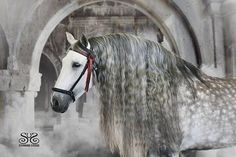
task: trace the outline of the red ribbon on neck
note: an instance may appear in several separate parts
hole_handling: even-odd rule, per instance
[[[87,59],[88,57],[87,65],[88,63],[87,71],[87,75],[86,82],[85,91],[88,92],[90,80],[91,78],[92,68],[94,59],[92,55],[88,55]]]

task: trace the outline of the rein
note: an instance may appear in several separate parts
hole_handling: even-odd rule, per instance
[[[58,88],[52,88],[53,91],[61,93],[68,95],[72,98],[73,102],[75,101],[75,96],[73,90],[76,86],[77,84],[81,79],[85,73],[87,69],[86,83],[85,87],[85,91],[88,92],[90,80],[91,79],[91,75],[93,68],[94,60],[94,56],[93,51],[84,46],[79,40],[78,44],[79,48],[78,54],[79,53],[85,56],[86,58],[87,56],[87,62],[83,70],[78,78],[72,86],[69,91],[67,90],[62,89]],[[73,48],[68,48],[71,49],[73,50]]]

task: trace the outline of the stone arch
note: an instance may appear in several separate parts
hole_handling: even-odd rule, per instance
[[[5,34],[3,29],[1,25],[0,26],[0,70],[3,69],[7,69],[7,62],[9,55],[9,49],[8,42],[7,42]]]
[[[38,60],[40,53],[41,52],[42,52],[44,45],[45,45],[48,38],[51,33],[60,22],[66,17],[76,10],[77,10],[83,7],[84,6],[103,1],[104,0],[91,0],[83,3],[79,5],[76,1],[75,3],[75,1],[67,5],[57,12],[49,21],[44,28],[39,37],[34,48],[32,59],[32,63],[36,63],[40,62]],[[137,2],[131,0],[126,2],[121,0],[110,0],[108,1],[113,1],[125,4],[138,10],[141,12],[153,21],[161,30],[173,47],[171,48],[173,49],[177,52],[175,53],[179,53],[178,47],[175,42],[174,37],[171,36],[171,34],[167,28],[168,28],[164,23],[160,22],[162,18],[157,15],[155,16],[147,10],[145,9],[141,6],[137,4]],[[37,67],[38,64],[35,66]]]
[[[185,20],[183,20],[183,15],[185,18],[186,12],[181,10],[184,8],[175,8],[184,3],[183,2],[177,5],[175,1],[162,1],[160,0],[156,1],[152,0],[142,1],[136,0],[138,1],[130,0],[126,1],[122,0],[108,0],[110,1],[119,2],[134,8],[140,11],[154,22],[161,30],[165,36],[175,52],[180,54],[180,56],[196,65],[200,65],[202,60],[200,50],[202,51],[202,48],[198,45],[199,37],[194,36],[195,34],[196,26],[191,28],[192,24],[189,20],[189,17],[186,16]],[[31,20],[35,17],[35,19],[43,19],[35,29],[34,27],[38,21],[32,21],[28,23],[23,31],[33,36],[30,44],[26,42],[25,44],[26,37],[22,36],[20,41],[23,40],[23,44],[18,48],[19,52],[18,56],[20,61],[19,68],[23,68],[29,71],[31,76],[32,76],[38,73],[39,63],[39,59],[43,48],[50,34],[54,29],[65,17],[69,15],[74,11],[84,6],[102,1],[104,0],[91,0],[85,1],[81,0],[77,1],[75,0],[73,1],[61,1],[60,3],[57,1],[50,2],[46,1],[42,1],[41,5],[37,8]],[[46,13],[50,15],[45,16],[46,12],[40,11],[43,8],[49,8],[55,5],[54,9],[53,9]],[[184,40],[179,41],[180,36]],[[194,13],[194,17],[199,15]],[[25,48],[26,43],[29,46]],[[30,32],[27,30],[33,30]],[[177,26],[178,30],[175,29]],[[52,3],[57,3],[56,5]],[[42,14],[40,16],[39,12]],[[197,34],[199,31],[197,29]],[[158,6],[158,9],[155,7]],[[31,23],[36,22],[33,24]],[[179,32],[177,31],[182,30]]]

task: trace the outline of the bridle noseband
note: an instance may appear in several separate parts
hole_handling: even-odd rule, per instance
[[[85,73],[87,69],[87,74],[85,90],[87,92],[88,90],[91,77],[91,74],[94,67],[93,65],[94,63],[94,55],[93,51],[84,46],[79,40],[78,43],[77,43],[79,47],[78,53],[79,53],[85,56],[86,58],[87,56],[87,62],[85,66],[77,80],[75,82],[70,89],[71,90],[66,90],[58,88],[52,88],[53,91],[61,93],[68,95],[72,98],[73,102],[75,101],[75,96],[73,90],[76,86],[77,84],[81,79]],[[73,48],[69,48],[69,50],[72,49],[73,51]]]

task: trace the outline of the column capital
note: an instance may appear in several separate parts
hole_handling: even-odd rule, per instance
[[[207,7],[210,13],[210,14],[215,15],[221,15],[222,10],[221,9],[222,6],[225,0],[207,0],[206,4],[207,2]]]
[[[0,70],[0,91],[38,91],[40,90],[41,80],[41,74],[39,73],[32,75],[27,74],[23,73],[20,71]]]
[[[207,0],[207,2],[208,4],[213,3],[223,3],[224,1],[228,1],[226,0]]]
[[[28,83],[29,87],[28,85],[28,90],[33,91],[38,91],[40,90],[41,82],[41,78],[42,74],[35,70],[33,71],[31,71],[29,77],[30,81],[29,79],[29,85]]]

